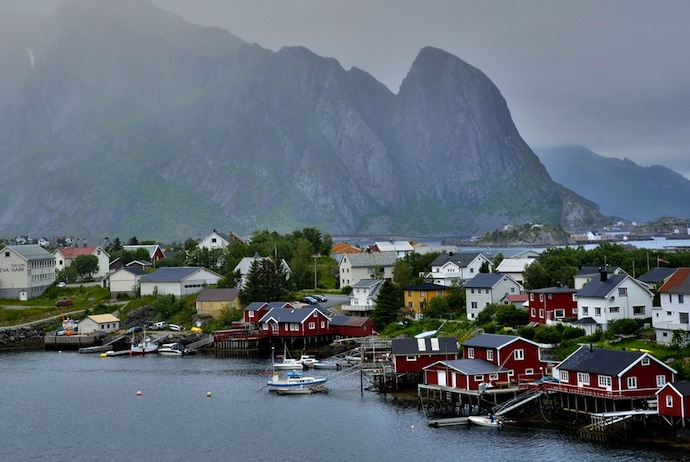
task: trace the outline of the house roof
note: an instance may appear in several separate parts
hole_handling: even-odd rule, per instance
[[[677,268],[656,267],[651,269],[647,272],[639,277],[638,280],[645,283],[650,284],[655,284],[668,278],[676,272]]]
[[[479,273],[470,280],[465,284],[465,288],[492,288],[505,278],[509,278],[513,283],[518,284],[509,275],[496,273]]]
[[[530,265],[535,262],[535,258],[506,258],[501,261],[495,270],[500,273],[520,273],[524,271],[526,267]]]
[[[361,316],[355,316],[337,315],[333,316],[330,322],[331,326],[354,327],[360,327],[364,326],[371,321],[369,317]]]
[[[597,275],[600,273],[601,267],[591,266],[585,266],[581,267],[575,277],[582,276],[588,276]],[[616,266],[607,267],[607,273],[612,274],[617,274],[623,271],[620,267]]]
[[[591,317],[583,317],[583,318],[576,320],[578,321],[573,321],[572,324],[581,325],[594,325],[599,324]]]
[[[460,267],[466,267],[474,260],[480,255],[484,256],[478,252],[450,252],[448,253],[442,253],[432,262],[430,266],[442,266],[449,262],[453,262]]]
[[[690,396],[690,382],[686,381],[681,381],[677,382],[672,382],[665,385],[673,388],[682,396]]]
[[[528,299],[528,295],[526,294],[507,294],[504,298],[510,302],[513,303],[522,302],[526,302]]]
[[[508,372],[508,370],[482,359],[459,359],[457,360],[450,360],[440,361],[424,368],[424,369],[428,369],[432,367],[436,364],[443,364],[450,368],[467,375],[472,375],[487,374],[503,372]]]
[[[149,257],[153,258],[158,250],[162,254],[164,253],[158,244],[154,244],[152,245],[123,245],[123,249],[127,251],[135,251],[141,248],[146,249],[149,253]]]
[[[363,252],[361,253],[355,253],[347,254],[346,256],[353,268],[358,267],[372,267],[377,266],[390,267],[394,266],[398,258],[397,254],[394,252]]]
[[[684,267],[682,268],[678,268],[668,280],[663,284],[659,290],[660,293],[681,294],[690,294],[690,268]]]
[[[424,283],[416,285],[410,286],[404,288],[405,291],[409,290],[416,291],[435,291],[439,290],[448,291],[449,287],[437,284],[429,283]]]
[[[28,245],[20,245],[6,246],[28,261],[37,260],[54,259],[54,255],[48,252],[40,246],[35,244]]]
[[[374,246],[381,252],[388,251],[393,251],[397,252],[401,251],[408,252],[414,252],[414,247],[407,241],[385,241],[381,242],[375,242]]]
[[[394,355],[433,354],[458,354],[457,338],[453,337],[447,337],[439,338],[433,337],[431,338],[423,338],[419,339],[413,338],[394,338],[391,342],[391,354]]]
[[[363,251],[356,247],[346,243],[337,243],[333,245],[331,250],[331,254],[335,254],[356,253],[360,253]]]
[[[539,289],[529,290],[528,293],[543,294],[566,294],[577,293],[578,291],[577,289],[566,287],[549,287],[547,288],[543,288]]]
[[[606,281],[603,281],[598,277],[592,279],[581,289],[577,293],[578,298],[584,297],[593,298],[605,298],[625,280],[629,277],[625,274],[613,274],[608,276]]]
[[[117,322],[121,321],[118,318],[111,314],[100,314],[98,315],[91,315],[86,318],[90,319],[99,324],[104,323],[108,323]]]
[[[527,342],[534,343],[530,341],[522,338],[518,336],[497,334],[482,333],[463,343],[462,344],[463,347],[470,347],[487,348],[498,349],[517,340],[521,339]]]
[[[92,255],[100,246],[75,246],[73,247],[62,247],[55,250],[58,252],[66,259],[70,260],[74,259],[79,256],[84,255]]]
[[[272,302],[252,302],[243,309],[246,311],[257,311],[261,309],[268,310],[275,308],[297,308],[289,302],[277,301]]]
[[[591,348],[586,346],[582,346],[569,356],[557,366],[559,370],[564,370],[582,372],[613,376],[617,376],[626,370],[644,356],[649,356],[645,353],[639,352]]]
[[[320,309],[317,305],[308,305],[302,308],[271,308],[258,322],[267,322],[272,319],[279,323],[299,323],[303,322],[312,315],[315,311],[319,313],[324,317],[329,318]]]
[[[147,273],[143,268],[136,266],[126,266],[117,270],[116,272],[125,271],[137,276],[147,274]]]
[[[202,267],[164,267],[158,269],[151,273],[149,273],[142,277],[142,282],[176,282],[181,281],[195,273],[201,271],[209,271]]]
[[[232,301],[237,299],[239,293],[239,289],[235,288],[204,288],[199,294],[196,299],[197,302],[215,302]]]

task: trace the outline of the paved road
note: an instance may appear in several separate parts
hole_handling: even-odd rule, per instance
[[[12,330],[20,328],[28,327],[49,321],[60,319],[64,316],[68,317],[72,315],[84,313],[85,309],[80,309],[82,310],[77,310],[57,315],[52,316],[38,320],[14,326],[0,327],[0,331]]]

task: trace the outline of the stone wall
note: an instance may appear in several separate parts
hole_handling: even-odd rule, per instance
[[[7,348],[38,347],[43,346],[44,340],[44,326],[40,325],[27,326],[29,327],[12,328],[0,330],[0,349]]]

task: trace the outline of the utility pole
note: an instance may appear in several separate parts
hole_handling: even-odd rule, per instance
[[[314,256],[314,289],[316,292],[317,288],[317,258],[318,257]]]

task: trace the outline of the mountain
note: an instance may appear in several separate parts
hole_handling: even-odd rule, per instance
[[[543,165],[518,134],[500,92],[482,72],[443,50],[422,48],[396,95],[361,69],[344,70],[335,59],[320,57],[302,47],[287,47],[275,52],[245,42],[223,30],[196,26],[143,0],[94,1],[74,0],[65,3],[50,16],[0,17],[0,104],[0,157],[5,173],[0,189],[6,205],[0,212],[0,235],[29,234],[40,235],[73,234],[86,237],[114,236],[180,240],[203,235],[214,228],[245,234],[259,228],[287,232],[310,225],[332,234],[479,234],[506,224],[532,222],[581,227],[604,221],[596,205],[552,181]]]
[[[560,146],[547,148],[536,148],[535,151],[554,180],[584,197],[598,204],[604,214],[635,221],[649,221],[663,216],[678,217],[690,217],[690,180],[666,167],[655,165],[643,167],[627,159],[608,158],[597,154],[581,146]]]

